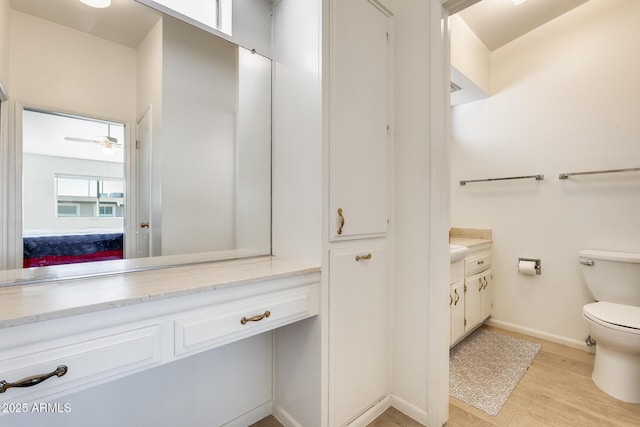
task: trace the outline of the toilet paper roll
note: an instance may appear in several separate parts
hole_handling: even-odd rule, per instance
[[[528,261],[520,260],[518,264],[518,270],[521,274],[526,275],[535,275],[536,273],[536,263],[533,261]]]

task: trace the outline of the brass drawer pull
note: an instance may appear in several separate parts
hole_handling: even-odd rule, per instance
[[[372,254],[370,253],[367,254],[362,256],[358,255],[356,255],[355,260],[357,261],[364,260],[368,260],[372,258]]]
[[[264,314],[254,316],[249,318],[248,318],[244,316],[241,318],[240,323],[244,325],[245,324],[249,322],[256,322],[268,317],[272,314],[268,310],[263,313]]]
[[[340,224],[337,231],[337,234],[340,235],[342,234],[342,230],[344,226],[345,222],[345,218],[344,217],[342,208],[338,208],[337,211],[338,214],[340,219]]]
[[[33,376],[25,378],[14,383],[9,383],[4,380],[0,381],[0,393],[3,393],[10,388],[19,387],[21,388],[34,386],[54,376],[62,377],[67,373],[68,369],[66,365],[60,365],[53,372],[46,374]]]

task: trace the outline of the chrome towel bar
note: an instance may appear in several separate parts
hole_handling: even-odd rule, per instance
[[[544,180],[544,174],[536,174],[538,175],[519,176],[513,177],[493,178],[473,180],[461,180],[459,185],[463,186],[469,183],[481,182],[498,181],[506,180],[527,179],[533,178],[536,180]]]
[[[559,179],[566,179],[570,176],[581,175],[604,174],[612,173],[629,172],[636,172],[640,171],[640,168],[627,168],[623,169],[600,170],[596,171],[579,172],[569,173],[559,173]]]

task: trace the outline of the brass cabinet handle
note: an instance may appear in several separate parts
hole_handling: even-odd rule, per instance
[[[479,290],[480,292],[483,289],[484,285],[482,281],[482,277],[481,277],[477,280],[479,280],[479,285],[480,283]]]
[[[477,265],[481,265],[485,262],[483,260],[479,260],[478,262],[477,260]]]
[[[337,231],[337,234],[340,235],[342,234],[342,230],[344,226],[345,222],[345,218],[344,217],[342,208],[338,208],[337,211],[338,214],[340,219],[340,224]]]
[[[453,303],[453,298],[450,293],[450,307]]]
[[[141,228],[149,228],[149,223],[147,222],[141,222],[140,225]]]
[[[267,309],[263,314],[254,316],[248,318],[244,316],[241,318],[240,323],[244,325],[245,324],[249,322],[256,322],[269,317],[271,313]]]
[[[484,281],[484,284],[483,289],[487,289],[486,288],[488,285],[488,281],[486,277],[483,277]]]
[[[457,289],[454,290],[455,298],[454,305],[458,305],[456,304],[458,303],[460,298],[457,292]]]
[[[355,260],[357,261],[364,260],[368,260],[372,258],[372,254],[370,253],[367,254],[362,256],[358,255],[356,255]]]
[[[46,374],[38,375],[25,378],[14,383],[9,383],[4,380],[0,381],[0,393],[3,393],[10,388],[19,387],[21,388],[34,386],[54,376],[62,377],[67,373],[68,369],[66,365],[60,365],[53,372]]]

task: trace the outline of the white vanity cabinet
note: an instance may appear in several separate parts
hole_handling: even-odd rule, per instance
[[[250,259],[162,269],[100,277],[0,288],[0,299],[13,303],[13,309],[4,309],[0,315],[0,405],[24,405],[27,410],[34,403],[47,401],[274,329],[315,315],[319,313],[320,275],[318,267],[270,257],[258,257]],[[49,294],[57,295],[58,299],[46,298]]]
[[[464,281],[456,283],[451,285],[451,337],[450,346],[455,345],[479,326],[491,315],[493,300],[493,293],[491,263],[491,246],[485,245],[478,248],[470,248],[471,250],[464,260]],[[463,296],[457,298],[462,292]],[[457,306],[454,301],[459,301]]]
[[[332,26],[330,96],[330,177],[329,206],[331,215],[330,230],[330,240],[337,240],[386,235],[389,215],[390,161],[391,155],[389,120],[390,102],[390,48],[389,39],[390,15],[378,2],[366,0],[333,1]]]
[[[389,311],[387,289],[387,259],[385,242],[370,244],[360,244],[356,247],[331,250],[329,263],[330,271],[330,341],[329,345],[331,371],[330,378],[331,426],[342,426],[384,397],[388,391],[388,353],[387,328]]]

